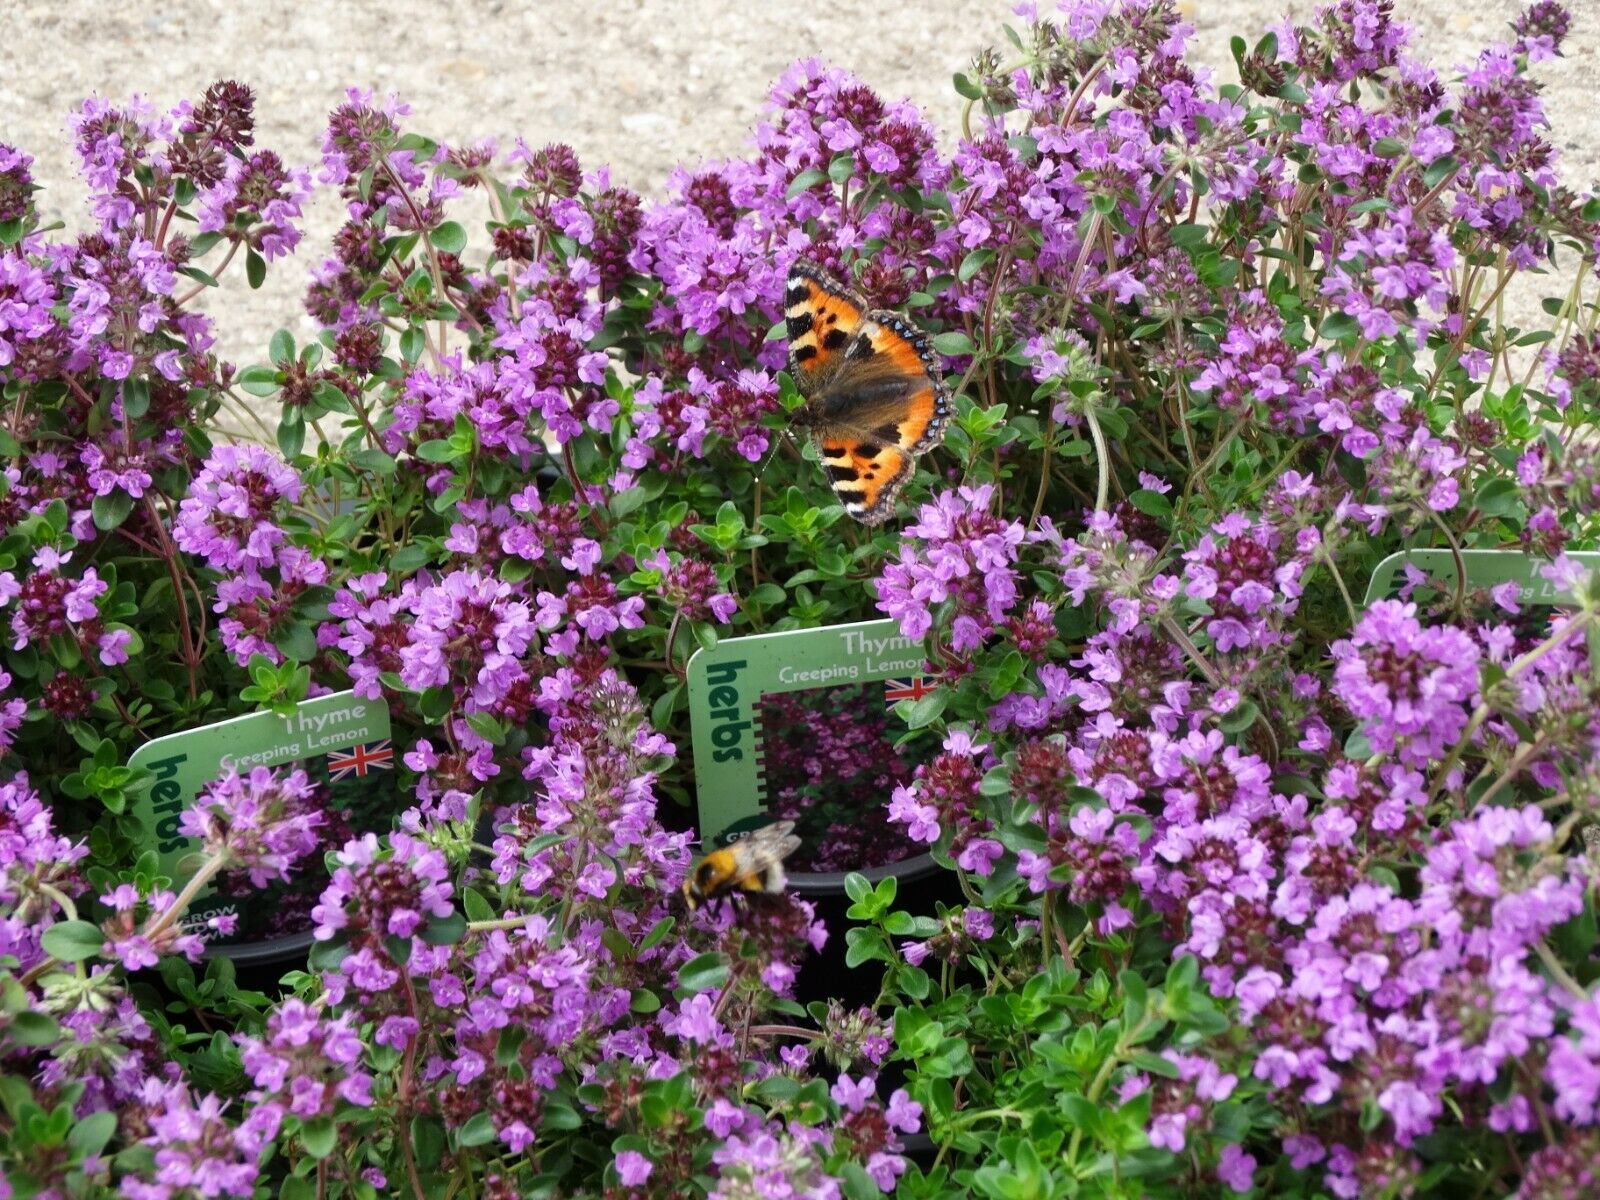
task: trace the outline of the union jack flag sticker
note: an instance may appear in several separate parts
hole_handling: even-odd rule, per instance
[[[902,700],[919,700],[929,694],[939,686],[936,678],[920,675],[910,678],[884,680],[884,698],[887,705],[893,705]]]
[[[392,770],[394,765],[394,751],[390,739],[383,739],[372,743],[357,745],[341,751],[330,752],[326,757],[330,781],[338,781],[350,776],[365,777],[372,770]]]

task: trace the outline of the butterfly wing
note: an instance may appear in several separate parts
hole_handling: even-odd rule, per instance
[[[786,284],[785,312],[791,372],[801,393],[807,396],[814,395],[837,372],[844,360],[843,352],[857,333],[867,309],[865,301],[855,292],[838,283],[810,262],[798,261],[791,268]]]
[[[908,320],[893,312],[873,311],[862,322],[857,336],[846,349],[846,368],[871,361],[904,382],[904,393],[898,401],[893,443],[910,455],[920,455],[940,443],[951,411],[950,396],[943,382],[943,361],[925,334]],[[887,433],[887,425],[878,425],[879,432]]]
[[[844,348],[842,360],[811,402],[814,436],[831,483],[849,515],[869,526],[881,523],[893,515],[896,497],[914,472],[916,457],[940,442],[952,408],[937,354],[923,333],[898,314],[876,311],[868,313]]]
[[[849,515],[866,526],[881,524],[893,514],[895,501],[914,471],[915,458],[897,447],[875,442],[849,430],[823,430],[813,436],[831,485]]]

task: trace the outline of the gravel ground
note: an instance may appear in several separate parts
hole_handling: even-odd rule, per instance
[[[852,70],[888,97],[909,96],[948,130],[960,111],[949,81],[977,49],[1001,40],[1000,25],[1013,18],[1004,0],[950,0],[827,7],[781,0],[736,6],[715,0],[548,0],[527,4],[480,0],[362,0],[287,6],[244,0],[174,0],[157,11],[116,0],[15,0],[0,23],[0,138],[33,153],[45,212],[75,228],[82,223],[83,190],[72,161],[66,116],[91,90],[116,100],[138,91],[165,108],[221,77],[241,79],[257,90],[258,145],[276,149],[290,162],[314,162],[323,119],[349,85],[399,93],[414,109],[407,127],[453,143],[493,136],[506,148],[518,134],[536,145],[559,140],[572,144],[586,167],[609,163],[615,178],[652,196],[675,166],[741,154],[771,82],[791,60],[813,55]],[[320,257],[339,216],[334,197],[319,191],[298,258],[278,264],[256,293],[235,276],[209,297],[224,355],[242,364],[260,358],[272,330],[285,325],[302,338],[312,329],[299,304],[308,264]],[[1600,178],[1600,115],[1593,95],[1600,59],[1600,2],[1568,0],[1579,16],[1563,59],[1537,67],[1568,183],[1588,189]],[[1468,62],[1477,48],[1508,36],[1507,23],[1523,6],[1513,0],[1397,0],[1397,8],[1417,28],[1417,55],[1448,67]],[[1242,32],[1250,43],[1282,11],[1307,19],[1316,5],[1306,0],[1181,0],[1195,27],[1197,56],[1232,79],[1229,35]]]

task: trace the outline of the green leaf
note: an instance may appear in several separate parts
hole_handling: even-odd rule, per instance
[[[785,198],[790,200],[818,184],[828,179],[827,172],[813,169],[802,172],[792,181],[786,190]]]
[[[495,1139],[496,1133],[489,1113],[481,1112],[472,1116],[459,1127],[456,1138],[458,1146],[465,1148],[486,1145]]]
[[[353,453],[350,457],[351,464],[360,469],[384,476],[394,476],[397,472],[398,464],[394,457],[381,449],[367,448]]]
[[[653,726],[659,729],[670,723],[672,714],[675,710],[683,690],[682,684],[675,683],[660,694],[651,705],[651,721]]]
[[[501,745],[507,733],[499,718],[484,712],[468,713],[465,718],[468,725],[479,737],[492,744]]]
[[[23,1011],[12,1015],[7,1031],[11,1039],[20,1046],[39,1047],[51,1045],[60,1037],[60,1025],[49,1015],[34,1011]]]
[[[678,974],[678,986],[692,994],[724,987],[729,977],[729,965],[725,956],[718,952],[707,952],[692,959],[681,967]]]
[[[559,1100],[548,1100],[544,1109],[540,1129],[551,1129],[559,1131],[570,1131],[582,1127],[582,1116],[571,1106]]]
[[[1436,160],[1425,169],[1423,175],[1423,182],[1426,187],[1431,189],[1456,173],[1460,165],[1453,156],[1447,155]]]
[[[429,549],[422,544],[414,543],[398,550],[391,557],[388,564],[389,570],[396,575],[404,575],[412,573],[428,564],[430,557]],[[395,684],[389,684],[390,688],[396,688]]]
[[[1489,479],[1477,492],[1473,502],[1473,507],[1483,514],[1490,516],[1506,516],[1516,512],[1521,505],[1519,489],[1512,480],[1501,477]]]
[[[91,504],[91,512],[94,525],[102,531],[109,531],[121,525],[132,511],[135,503],[133,497],[119,489],[107,495],[96,496]]]
[[[432,1114],[417,1114],[411,1121],[411,1141],[420,1166],[426,1170],[433,1170],[442,1159],[447,1143],[446,1131],[441,1120]]]
[[[1343,748],[1344,755],[1349,758],[1364,760],[1372,757],[1374,752],[1366,733],[1361,728],[1352,731],[1347,738]]]
[[[420,444],[415,451],[416,456],[424,461],[438,463],[449,463],[461,456],[460,448],[450,439],[434,439]]]
[[[401,334],[400,341],[401,356],[408,365],[416,363],[420,358],[425,347],[425,334],[419,326],[412,325],[407,327]]]
[[[651,949],[662,942],[672,932],[676,925],[676,918],[670,915],[659,919],[649,932],[639,944],[638,949],[641,953]]]
[[[1323,321],[1319,330],[1319,335],[1327,340],[1340,341],[1353,337],[1359,332],[1359,325],[1355,318],[1343,312],[1336,312],[1328,315]]]
[[[284,628],[273,640],[273,645],[289,659],[299,663],[308,662],[316,656],[317,650],[314,630],[309,624],[297,623]]]
[[[81,1155],[85,1157],[100,1154],[116,1131],[118,1121],[115,1113],[108,1110],[101,1110],[77,1121],[68,1136],[68,1144]]]
[[[1587,962],[1597,941],[1597,924],[1594,900],[1591,896],[1586,898],[1579,913],[1552,931],[1551,940],[1569,964],[1582,964]]]
[[[76,962],[88,959],[100,953],[106,940],[104,933],[98,926],[82,920],[60,922],[46,930],[41,938],[41,947],[51,956],[63,962]]]
[[[1026,663],[1019,651],[1011,650],[998,666],[988,687],[989,695],[999,698],[1009,694],[1014,691],[1025,669]]]
[[[249,394],[263,398],[273,396],[279,389],[279,373],[272,367],[260,365],[253,365],[242,370],[237,377],[240,387]]]
[[[467,887],[462,893],[463,910],[469,921],[488,921],[497,919],[498,915],[485,896],[475,888]]]
[[[876,960],[891,963],[895,960],[882,932],[875,928],[854,927],[846,930],[846,966],[853,969],[866,962]]]
[[[990,262],[994,259],[996,253],[992,248],[982,247],[972,251],[965,256],[958,269],[957,276],[961,283],[965,283],[969,281],[975,276]]]
[[[454,221],[445,221],[432,232],[431,239],[434,246],[438,251],[458,256],[465,248],[467,243],[467,234],[462,225]]]
[[[246,275],[249,286],[253,289],[259,289],[265,280],[266,272],[266,262],[255,249],[247,247],[246,260]]]
[[[932,340],[935,349],[943,355],[951,357],[975,354],[976,348],[968,335],[961,331],[949,331],[935,336]]]
[[[1145,1051],[1138,1051],[1131,1056],[1129,1063],[1143,1072],[1165,1078],[1179,1078],[1180,1070],[1177,1064],[1161,1055]]]
[[[452,912],[448,917],[432,917],[419,935],[425,943],[433,945],[449,945],[458,942],[466,934],[467,923],[463,915],[458,912]]]
[[[135,420],[141,418],[148,412],[151,395],[150,380],[143,378],[130,378],[123,381],[121,393],[123,409],[128,417]]]
[[[1222,731],[1231,734],[1240,733],[1251,727],[1260,716],[1259,710],[1253,701],[1244,700],[1217,723]]]
[[[288,419],[287,409],[285,419],[280,421],[277,433],[278,446],[285,459],[292,461],[299,457],[304,447],[306,425],[298,412],[294,412],[295,419]]]
[[[300,1139],[307,1153],[314,1159],[324,1159],[333,1152],[337,1144],[337,1130],[332,1117],[322,1116],[302,1123]]]
[[[294,340],[292,335],[287,329],[279,329],[272,336],[269,343],[269,357],[274,364],[289,365],[293,363],[295,356]]]
[[[1153,517],[1170,517],[1173,511],[1171,504],[1165,495],[1152,489],[1143,488],[1133,491],[1128,497],[1130,503],[1139,511]]]
[[[881,1193],[876,1183],[863,1166],[856,1162],[845,1162],[841,1174],[844,1194],[848,1200],[879,1200]]]
[[[990,769],[985,775],[979,786],[980,795],[993,796],[998,796],[1010,794],[1012,788],[1011,777],[1011,767],[1001,764]]]
[[[902,701],[896,706],[898,711],[903,711],[909,728],[920,729],[932,724],[943,712],[949,702],[951,691],[949,687],[938,687],[928,694],[914,701]]]
[[[654,992],[647,989],[640,988],[632,990],[630,1002],[630,1010],[641,1015],[647,1015],[660,1010],[662,1006],[662,1001]]]

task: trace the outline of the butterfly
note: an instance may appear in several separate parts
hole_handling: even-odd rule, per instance
[[[795,262],[786,284],[785,311],[791,372],[805,401],[793,423],[810,430],[834,490],[848,513],[866,526],[880,524],[893,515],[896,498],[914,472],[916,457],[940,443],[951,411],[950,395],[942,380],[942,362],[926,336],[904,317],[890,311],[869,309],[866,300],[807,261]]]
[[[782,861],[801,845],[800,838],[792,835],[794,821],[782,821],[761,828],[725,846],[707,853],[692,866],[682,886],[685,902],[691,910],[717,898],[741,895],[776,894],[783,890],[786,880]]]

